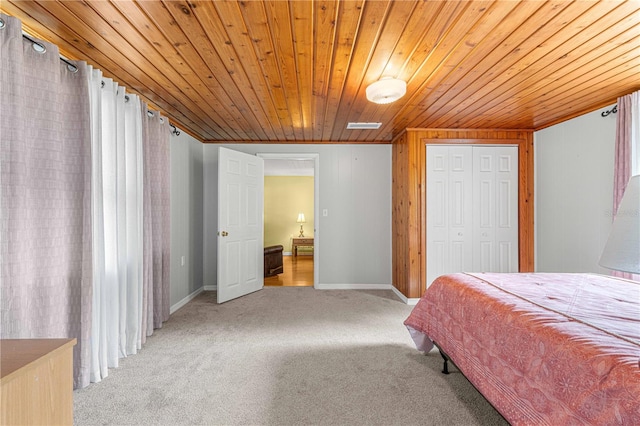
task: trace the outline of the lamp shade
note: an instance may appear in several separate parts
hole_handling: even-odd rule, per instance
[[[379,104],[387,104],[398,100],[406,94],[406,82],[402,80],[393,78],[383,78],[369,85],[366,89],[366,96],[369,101]]]
[[[305,218],[304,213],[299,213],[297,220],[297,223],[304,223],[306,222]]]
[[[600,265],[606,268],[635,274],[640,273],[640,174],[632,177],[628,183],[613,223],[612,228],[599,262]]]

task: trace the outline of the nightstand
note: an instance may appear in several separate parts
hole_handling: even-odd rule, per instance
[[[292,250],[293,256],[297,256],[298,248],[299,247],[301,246],[306,247],[314,247],[314,238],[312,237],[293,237],[292,240]]]

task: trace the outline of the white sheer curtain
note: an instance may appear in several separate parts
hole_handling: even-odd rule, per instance
[[[119,359],[136,353],[149,336],[169,318],[169,226],[169,142],[170,132],[168,121],[157,113],[151,113],[136,95],[125,93],[125,89],[95,70],[91,70],[89,81],[91,99],[93,163],[94,271],[94,284],[91,371],[91,382],[97,382],[108,375],[108,368],[118,367]]]
[[[149,335],[169,318],[170,211],[169,186],[169,122],[157,113],[149,113],[141,100],[84,63],[77,63],[73,71],[61,60],[56,46],[42,41],[45,52],[38,52],[23,40],[21,21],[0,13],[1,82],[0,141],[0,208],[1,231],[0,236],[0,338],[50,338],[74,337],[78,340],[74,352],[74,385],[78,389],[107,376],[109,367],[117,367],[120,358],[136,353]]]
[[[140,349],[144,332],[142,328],[143,254],[143,178],[142,109],[141,102],[137,96],[125,93],[124,88],[111,80],[103,77],[99,70],[92,70],[89,77],[92,117],[94,249],[94,285],[91,372],[91,382],[97,382],[108,375],[108,368],[118,366],[119,358],[134,354]]]
[[[91,161],[90,128],[86,67],[85,63],[76,63],[76,73],[61,61],[57,46],[39,41],[45,52],[34,51],[33,44],[23,39],[21,21],[0,13],[0,170],[1,174],[0,191],[1,244],[0,255],[0,338],[77,338],[77,344],[74,349],[74,385],[81,388],[89,383],[92,280],[91,201]]]

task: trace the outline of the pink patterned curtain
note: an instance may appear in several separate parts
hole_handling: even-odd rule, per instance
[[[639,103],[640,91],[618,98],[618,114],[616,120],[616,134],[615,151],[614,174],[614,189],[613,206],[614,218],[630,178],[634,175],[640,173],[640,170],[633,170],[640,165],[639,152],[640,141],[637,140],[640,133],[640,118]],[[634,280],[640,281],[640,275],[636,275],[625,272],[613,271],[612,275]]]
[[[145,106],[143,110],[144,191],[144,205],[143,209],[144,227],[144,287],[143,300],[154,309],[148,310],[146,318],[148,335],[150,335],[153,329],[162,327],[162,323],[169,319],[170,307],[170,184],[170,131],[169,122],[157,113],[150,113]]]
[[[39,42],[46,50],[40,54],[22,35],[21,21],[0,13],[0,48],[1,92],[0,113],[1,227],[0,338],[77,338],[77,344],[74,349],[74,387],[86,386],[89,382],[92,280],[91,186],[91,138],[85,63],[75,63],[77,71],[73,71],[61,60],[56,45]]]
[[[74,350],[74,388],[81,388],[106,376],[108,368],[117,366],[119,358],[135,353],[153,331],[170,317],[170,270],[169,122],[157,113],[149,114],[136,95],[126,96],[114,81],[105,85],[100,72],[79,62],[73,71],[60,59],[57,46],[42,42],[45,52],[37,52],[22,36],[21,21],[0,13],[1,100],[0,107],[0,224],[0,338],[77,338]]]

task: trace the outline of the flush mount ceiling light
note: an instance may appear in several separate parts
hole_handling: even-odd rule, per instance
[[[396,101],[406,94],[406,82],[402,80],[388,77],[385,77],[369,85],[366,89],[366,96],[369,101],[379,104],[387,104]]]

